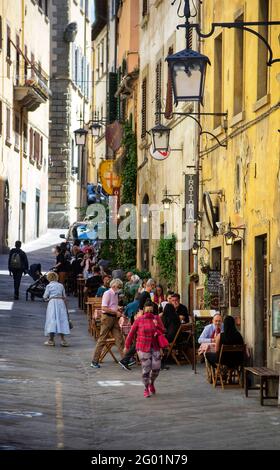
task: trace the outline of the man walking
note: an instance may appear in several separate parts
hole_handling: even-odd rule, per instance
[[[21,248],[21,241],[15,241],[15,248],[11,249],[9,254],[8,267],[11,276],[13,274],[14,282],[14,299],[17,300],[19,299],[19,289],[21,281],[22,276],[23,272],[25,275],[28,271],[28,260],[25,252]]]
[[[110,284],[110,289],[106,291],[103,295],[102,300],[102,304],[101,327],[100,336],[97,342],[91,365],[91,367],[96,368],[100,368],[99,361],[100,357],[108,336],[110,332],[115,339],[115,341],[121,355],[123,355],[124,341],[119,325],[119,319],[122,314],[122,312],[118,305],[118,295],[123,285],[122,281],[119,279],[113,279]]]

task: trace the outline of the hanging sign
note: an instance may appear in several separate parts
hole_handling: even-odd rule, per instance
[[[152,144],[150,147],[150,153],[151,155],[155,160],[162,161],[167,159],[171,152],[170,146],[167,152],[161,151],[153,151]]]
[[[101,163],[99,167],[99,173],[103,189],[110,195],[113,195],[114,188],[120,188],[121,184],[121,178],[114,171],[113,166],[115,162],[115,160],[106,160],[102,162]]]
[[[230,294],[230,301],[231,307],[238,307],[240,306],[241,298],[241,261],[240,259],[236,259],[234,260],[229,260],[229,272]]]
[[[185,195],[186,215],[186,222],[193,222],[197,220],[198,214],[198,173],[194,174],[189,174],[185,175]]]
[[[117,121],[115,121],[111,124],[108,124],[106,127],[105,136],[107,145],[115,152],[120,148],[122,140],[123,134],[123,128],[121,124]]]

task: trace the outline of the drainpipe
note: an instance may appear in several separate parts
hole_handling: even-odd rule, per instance
[[[23,110],[21,106],[20,115],[20,147],[19,182],[19,210],[18,233],[18,238],[20,241],[21,225],[21,205],[22,185],[23,175],[22,177],[23,169]],[[24,29],[25,23],[24,25],[25,13],[25,0],[21,0],[21,12],[22,16],[21,23],[21,50],[24,51]],[[19,82],[22,86],[24,83],[24,60],[21,56],[21,60],[20,75]]]

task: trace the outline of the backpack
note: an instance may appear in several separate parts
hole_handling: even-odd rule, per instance
[[[21,270],[22,268],[21,258],[19,253],[17,252],[16,252],[12,254],[10,262],[10,266],[11,270]]]

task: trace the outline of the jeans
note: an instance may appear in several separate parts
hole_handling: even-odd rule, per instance
[[[17,298],[19,295],[19,289],[23,272],[18,270],[17,271],[13,271],[14,287],[14,294]]]

